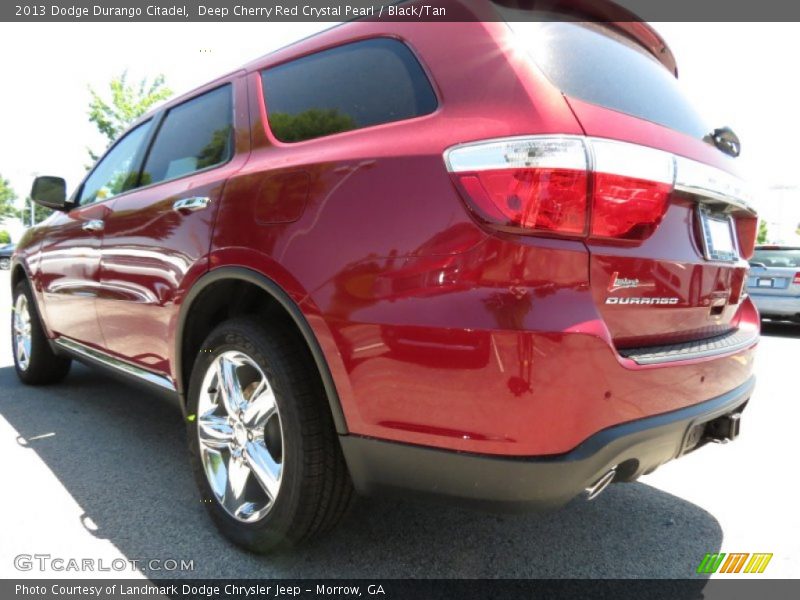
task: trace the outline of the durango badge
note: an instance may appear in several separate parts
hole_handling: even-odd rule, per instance
[[[607,297],[605,303],[606,304],[612,304],[627,305],[631,304],[648,305],[673,305],[678,304],[679,300],[677,297]]]

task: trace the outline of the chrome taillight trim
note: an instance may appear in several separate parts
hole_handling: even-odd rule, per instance
[[[585,145],[585,138],[578,136],[565,136],[524,136],[494,139],[456,145],[444,151],[444,160],[449,172],[454,173],[509,168],[558,168],[584,170],[588,169],[588,158]]]
[[[631,177],[673,184],[675,190],[692,195],[700,203],[719,202],[756,214],[751,204],[753,194],[745,181],[719,168],[682,156],[643,145],[605,138],[570,135],[533,135],[500,138],[464,143],[447,148],[443,154],[447,170],[452,173],[507,168],[571,168]],[[559,151],[550,156],[540,155],[536,151],[548,149],[548,144]]]
[[[597,138],[587,138],[587,143],[591,151],[593,172],[620,176],[645,180],[673,185],[675,181],[675,160],[673,154],[645,146],[620,141]]]

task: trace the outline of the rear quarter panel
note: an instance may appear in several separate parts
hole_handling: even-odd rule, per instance
[[[529,133],[581,133],[571,112],[558,91],[517,77],[525,62],[502,49],[509,32],[501,23],[450,23],[444,24],[352,23],[278,52],[249,66],[252,154],[244,168],[228,182],[213,237],[211,267],[233,264],[255,268],[281,285],[302,308],[319,339],[330,365],[351,431],[365,433],[388,431],[371,394],[371,381],[386,369],[382,361],[353,356],[360,330],[376,345],[390,339],[402,356],[420,363],[425,343],[429,354],[452,344],[454,365],[448,365],[448,374],[462,375],[451,367],[462,364],[472,341],[461,347],[465,334],[441,334],[452,326],[465,327],[468,320],[484,328],[497,320],[482,302],[475,309],[475,292],[452,285],[455,277],[469,289],[475,278],[487,277],[505,286],[521,262],[510,253],[495,257],[488,276],[479,262],[498,249],[486,242],[492,239],[466,210],[445,169],[442,152],[451,145],[471,140]],[[259,70],[309,53],[351,41],[386,35],[402,41],[413,51],[428,74],[439,100],[434,114],[297,143],[280,143],[268,130]],[[267,179],[277,177],[303,182],[307,189],[301,210],[276,211],[264,210],[271,201]],[[586,283],[587,266],[584,247],[576,243],[566,243],[573,264],[548,281],[551,295],[562,288],[569,295]],[[545,264],[559,242],[543,239],[516,250],[537,264]],[[486,362],[489,352],[488,337],[476,342],[477,357],[466,361]],[[425,411],[423,399],[408,395],[405,408],[420,415]],[[414,335],[391,328],[400,324],[421,327]],[[386,378],[387,387],[403,387],[405,378]],[[499,290],[487,289],[477,294],[487,296]],[[458,311],[467,311],[472,317],[458,318]],[[303,194],[292,192],[295,205]]]

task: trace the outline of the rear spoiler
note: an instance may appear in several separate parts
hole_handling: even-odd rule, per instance
[[[648,24],[631,11],[609,0],[492,0],[495,4],[509,8],[528,11],[538,11],[562,14],[570,18],[604,23],[637,43],[650,53],[677,78],[678,72],[675,57],[663,38]]]

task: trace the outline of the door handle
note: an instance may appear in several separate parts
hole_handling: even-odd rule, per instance
[[[178,200],[173,203],[173,210],[177,212],[185,211],[190,212],[201,210],[207,207],[210,202],[209,197],[189,197]]]
[[[84,231],[95,232],[100,232],[104,230],[104,220],[94,219],[93,220],[89,220],[83,223],[82,228]]]

